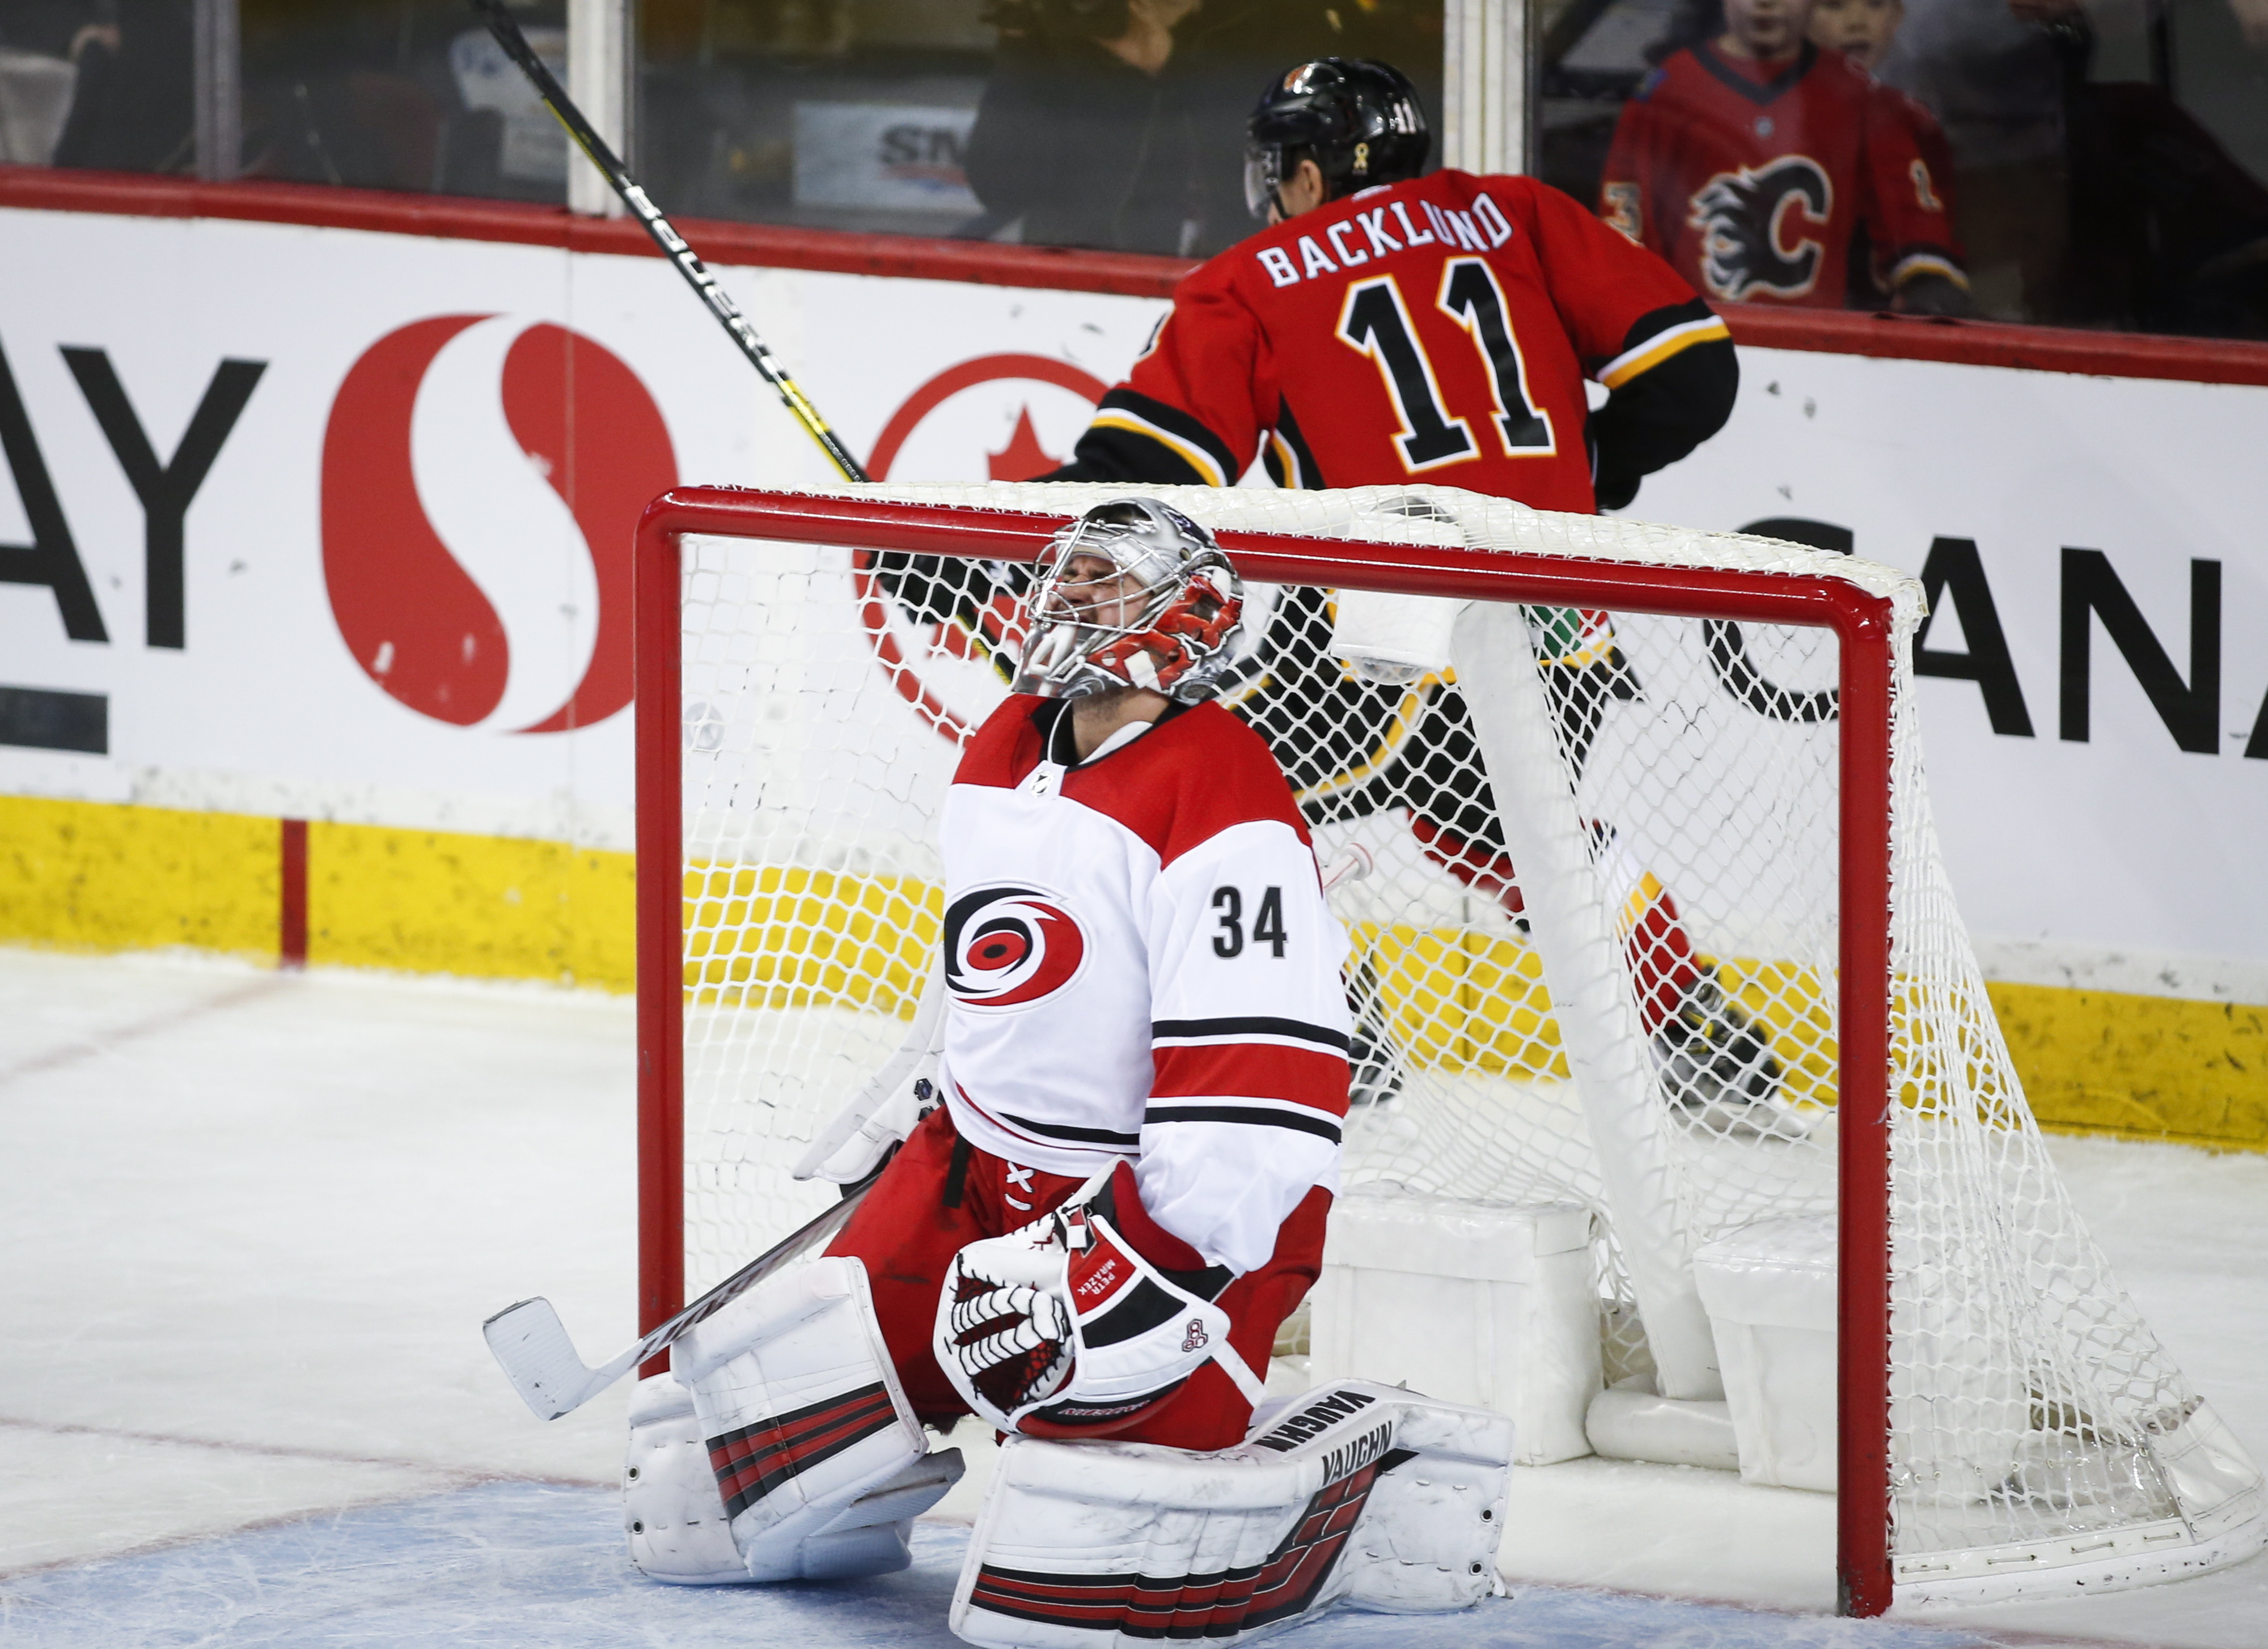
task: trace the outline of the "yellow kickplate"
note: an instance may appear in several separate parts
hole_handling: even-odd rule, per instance
[[[562,982],[625,991],[635,987],[635,878],[633,856],[553,843],[315,821],[308,828],[308,951],[311,962]],[[280,825],[270,818],[0,795],[0,940],[96,951],[183,946],[274,958],[282,892]],[[2268,1150],[2268,1007],[1994,983],[1989,996],[2036,1117],[2050,1130]],[[910,1015],[941,924],[941,888],[919,880],[791,866],[696,865],[686,873],[687,982],[704,1001],[768,1007],[835,1004]],[[1564,1078],[1567,1069],[1536,953],[1513,936],[1371,923],[1352,929],[1355,986],[1420,1068]],[[1718,979],[1769,1040],[1797,1101],[1831,1105],[1835,1053],[1822,978],[1793,964],[1721,958]]]
[[[102,951],[184,946],[273,958],[279,943],[280,829],[275,819],[0,795],[0,936],[15,942]]]
[[[2268,1006],[2212,1003],[2064,988],[1994,983],[1987,988],[2036,1117],[2045,1129],[2146,1139],[2169,1139],[2218,1148],[2268,1149]]]
[[[635,873],[633,855],[544,842],[313,821],[308,837],[309,962],[544,980],[625,991],[635,986]]]

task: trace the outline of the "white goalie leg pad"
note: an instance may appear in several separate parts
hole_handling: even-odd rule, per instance
[[[796,1267],[767,1280],[684,1336],[673,1350],[675,1378],[689,1389],[709,1467],[747,1578],[757,1580],[848,1578],[901,1570],[911,1561],[907,1542],[911,1519],[943,1496],[961,1473],[956,1450],[932,1457],[889,1361],[861,1262],[839,1255]]]
[[[1141,1444],[1010,1438],[1004,1446],[957,1586],[949,1623],[963,1641],[1003,1649],[1106,1649],[1182,1637],[1240,1643],[1314,1617],[1336,1603],[1392,1612],[1442,1612],[1470,1607],[1492,1590],[1513,1449],[1513,1421],[1494,1412],[1435,1402],[1397,1388],[1348,1380],[1271,1408],[1242,1446],[1204,1454]]]
[[[684,1585],[746,1583],[750,1577],[734,1543],[690,1393],[667,1373],[639,1381],[630,1400],[629,1447],[623,1482],[623,1519],[632,1564],[651,1579]]]

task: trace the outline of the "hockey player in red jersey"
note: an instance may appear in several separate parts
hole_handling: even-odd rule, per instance
[[[1059,479],[1233,484],[1258,446],[1278,484],[1320,489],[1431,481],[1579,513],[1629,504],[1644,475],[1683,457],[1725,422],[1737,389],[1737,368],[1726,326],[1662,259],[1617,235],[1568,196],[1531,179],[1424,172],[1430,140],[1409,80],[1387,64],[1327,59],[1297,66],[1270,86],[1250,120],[1246,192],[1270,227],[1185,276],[1169,313],[1125,380],[1108,393]],[[1454,688],[1434,687],[1416,707],[1351,681],[1336,664],[1295,640],[1270,652],[1270,684],[1239,704],[1288,771],[1313,779],[1359,769],[1383,775],[1424,850],[1461,881],[1521,917],[1525,904],[1475,752],[1468,712]],[[1719,1123],[1771,1096],[1780,1072],[1768,1049],[1704,968],[1671,894],[1638,866],[1629,882],[1626,946],[1643,1025],[1692,1103]],[[1603,613],[1546,615],[1547,682],[1579,773],[1608,704],[1639,692]],[[1359,1080],[1367,1094],[1393,1086],[1381,1026],[1358,1026]],[[1314,626],[1305,591],[1278,609],[1280,631]],[[1352,785],[1335,806],[1367,812],[1375,785]],[[1604,407],[1587,411],[1586,376],[1609,389]]]
[[[1665,263],[1607,232],[1572,198],[1530,178],[1423,171],[1431,143],[1408,79],[1386,64],[1326,59],[1294,67],[1272,86],[1252,117],[1247,196],[1272,225],[1197,269],[1177,287],[1173,309],[1125,381],[1108,392],[1060,479],[1233,484],[1259,450],[1278,485],[1341,488],[1425,480],[1570,512],[1628,504],[1644,475],[1685,455],[1729,416],[1738,378],[1725,326]],[[1599,413],[1587,409],[1586,377],[1610,392]]]
[[[1632,240],[1662,254],[1692,283],[1717,299],[1839,307],[1876,283],[1897,308],[1931,313],[1965,313],[1967,287],[1950,215],[1944,146],[1928,114],[1838,50],[1822,51],[1805,36],[1810,0],[1725,0],[1726,32],[1675,53],[1650,75],[1623,109],[1603,173],[1600,213]],[[1865,261],[1854,272],[1854,246]]]

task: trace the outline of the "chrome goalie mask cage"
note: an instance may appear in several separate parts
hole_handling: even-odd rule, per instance
[[[1079,698],[1127,686],[1158,691],[1186,704],[1216,696],[1235,659],[1244,609],[1242,581],[1205,528],[1156,500],[1130,497],[1094,507],[1057,534],[1041,559],[1026,605],[1027,628],[1012,690],[1051,698]],[[1097,561],[1114,570],[1101,574]]]

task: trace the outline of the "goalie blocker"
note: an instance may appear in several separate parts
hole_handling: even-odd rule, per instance
[[[1008,1439],[971,1541],[949,1617],[953,1631],[969,1643],[1006,1649],[1093,1649],[1182,1637],[1218,1643],[1247,1641],[1319,1615],[1336,1603],[1390,1613],[1443,1612],[1468,1608],[1496,1589],[1495,1556],[1505,1520],[1513,1423],[1495,1412],[1435,1402],[1395,1387],[1346,1380],[1268,1408],[1243,1445],[1206,1454],[1117,1442],[1066,1443],[1022,1437]]]

